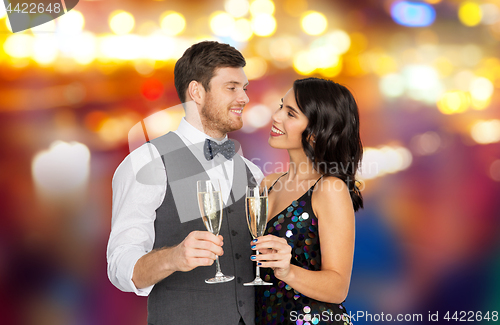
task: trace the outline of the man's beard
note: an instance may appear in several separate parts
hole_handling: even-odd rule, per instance
[[[212,96],[208,95],[207,100],[204,106],[201,111],[201,121],[204,129],[216,130],[224,134],[240,129],[242,126],[242,122],[237,122],[231,119],[229,115],[229,107],[223,108],[217,107],[217,103],[213,100]]]

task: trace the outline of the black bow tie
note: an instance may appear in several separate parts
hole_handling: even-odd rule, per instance
[[[204,155],[207,160],[212,160],[216,155],[220,153],[227,159],[231,159],[235,154],[235,145],[232,140],[228,140],[219,145],[216,142],[206,138],[204,146]]]

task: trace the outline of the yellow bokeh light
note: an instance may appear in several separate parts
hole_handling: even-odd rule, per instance
[[[4,19],[2,18],[6,17],[7,13],[5,9],[5,7],[0,5],[0,19]]]
[[[47,65],[55,61],[58,55],[57,39],[55,38],[53,34],[44,34],[44,37],[35,37],[33,45],[33,59],[41,65]]]
[[[472,97],[477,100],[482,101],[488,100],[493,94],[494,90],[494,86],[491,81],[486,78],[482,77],[478,77],[480,78],[476,78],[471,82],[469,91],[470,91]]]
[[[474,110],[484,110],[488,108],[491,103],[491,98],[489,98],[485,100],[479,100],[473,97],[471,99],[471,105]]]
[[[307,11],[303,16],[301,21],[301,25],[303,29],[307,34],[312,35],[320,35],[326,30],[327,26],[327,20],[325,16],[321,13],[313,11]]]
[[[58,25],[57,27],[59,31],[65,34],[72,34],[81,32],[83,30],[85,23],[85,18],[80,12],[75,10],[71,10],[61,17],[58,18]]]
[[[293,62],[293,66],[296,71],[300,74],[305,75],[307,75],[313,72],[316,68],[315,66],[311,64],[310,55],[310,53],[306,51],[300,51],[295,57]]]
[[[258,57],[254,57],[252,58],[246,59],[246,66],[243,68],[247,77],[249,80],[253,80],[258,79],[265,75],[267,69],[267,65],[266,61],[262,58]]]
[[[332,78],[340,74],[342,70],[343,65],[342,62],[342,57],[337,57],[336,63],[333,65],[326,68],[320,69],[319,68],[319,73],[326,78]]]
[[[235,27],[232,34],[231,33],[231,38],[237,41],[241,42],[245,42],[252,38],[253,34],[251,23],[249,20],[242,18],[243,19],[238,19],[235,23]]]
[[[273,2],[269,0],[254,0],[250,5],[250,11],[253,16],[256,16],[262,14],[266,14],[271,15],[274,13],[275,7]]]
[[[162,31],[166,34],[170,36],[174,36],[179,34],[185,29],[186,23],[184,16],[179,13],[171,11],[167,11],[161,15],[160,20],[160,24]]]
[[[276,30],[277,24],[275,19],[272,15],[268,14],[260,14],[258,15],[253,17],[252,20],[252,28],[254,33],[259,36],[263,37],[267,37],[273,35]]]
[[[249,5],[248,0],[226,0],[224,6],[225,10],[234,17],[242,17],[248,14],[249,9]]]
[[[33,47],[34,37],[30,35],[22,34],[15,34],[10,36],[9,36],[3,45],[5,51],[9,56],[17,58],[26,58],[31,56],[33,52]]]
[[[89,64],[96,58],[97,54],[97,42],[96,38],[92,33],[88,32],[84,32],[76,37],[72,47],[72,55],[75,61],[80,64],[85,65]]]
[[[436,4],[441,2],[441,0],[426,0],[424,1],[430,4]]]
[[[129,13],[121,10],[117,10],[110,15],[109,22],[110,27],[113,32],[118,35],[121,35],[130,33],[134,27],[135,23],[134,17]]]
[[[390,56],[386,54],[380,54],[376,59],[373,71],[380,76],[384,76],[384,75],[396,72],[398,69],[398,65],[395,59]]]
[[[496,119],[497,120],[482,120],[475,122],[471,128],[471,135],[474,140],[475,141],[480,144],[484,144],[493,143],[500,141],[500,120]]]
[[[235,20],[229,13],[219,11],[212,14],[210,20],[210,25],[211,29],[215,35],[220,36],[229,36],[234,29],[235,25]]]
[[[437,103],[438,109],[444,114],[450,114],[461,113],[465,111],[469,108],[470,104],[470,94],[462,91],[448,91],[443,94]]]
[[[482,12],[480,6],[476,3],[467,1],[462,3],[459,8],[458,15],[460,21],[465,25],[470,27],[478,25],[481,21],[482,17]]]
[[[451,75],[451,74],[454,70],[454,66],[450,61],[448,58],[443,56],[444,57],[440,57],[435,60],[434,59],[433,65],[434,69],[436,69],[441,77],[446,77]]]

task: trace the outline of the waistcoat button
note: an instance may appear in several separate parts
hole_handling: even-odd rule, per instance
[[[238,259],[242,256],[240,254],[236,253],[235,256],[236,259]]]
[[[234,237],[235,236],[238,234],[235,230],[232,230],[231,233]]]

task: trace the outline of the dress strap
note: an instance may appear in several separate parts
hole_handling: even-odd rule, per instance
[[[313,190],[316,185],[325,175],[323,175],[319,178],[318,179],[310,189],[311,190]]]
[[[273,184],[269,187],[268,192],[269,193],[272,189],[273,187],[281,177],[285,176],[288,172],[285,173],[276,179]]]

